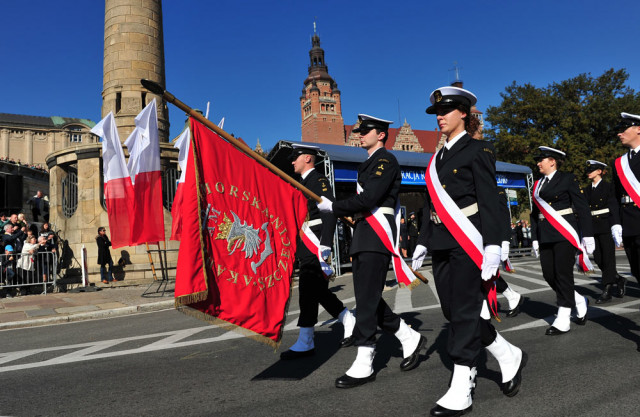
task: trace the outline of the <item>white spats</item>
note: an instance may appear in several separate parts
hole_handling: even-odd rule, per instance
[[[395,335],[402,344],[403,352],[403,357],[406,358],[412,355],[417,347],[420,341],[420,333],[412,329],[407,325],[405,321],[401,319],[399,328]]]
[[[588,307],[587,303],[586,298],[575,291],[574,290],[574,295],[576,306],[577,317],[581,318],[585,316],[587,312],[587,307]]]
[[[359,346],[357,356],[354,362],[350,368],[346,373],[347,376],[354,378],[366,378],[373,374],[373,369],[372,365],[375,354],[375,346]]]
[[[571,309],[567,307],[559,307],[558,310],[557,316],[552,325],[552,326],[561,331],[565,332],[570,330],[570,321]]]
[[[498,333],[496,338],[492,344],[486,347],[486,348],[495,358],[498,362],[501,370],[503,383],[507,382],[513,379],[517,373],[522,360],[522,350],[508,342]]]
[[[520,294],[508,287],[502,294],[503,295],[504,295],[508,302],[509,308],[511,310],[515,309],[518,305],[522,296]]]
[[[346,307],[338,316],[339,321],[343,324],[344,328],[344,339],[351,337],[356,321],[355,317]]]
[[[474,375],[470,367],[455,364],[454,367],[450,388],[444,396],[437,401],[438,405],[449,410],[464,410],[471,406],[472,402],[472,398],[471,394],[474,382]]]

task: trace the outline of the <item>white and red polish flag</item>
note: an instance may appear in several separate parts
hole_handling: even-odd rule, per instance
[[[165,240],[163,207],[162,202],[162,186],[159,139],[156,102],[154,98],[135,118],[136,127],[124,143],[129,150],[129,156],[128,167],[134,190],[133,211],[136,222],[136,228],[132,229],[131,240],[133,246],[147,242],[157,242]]]
[[[182,205],[184,188],[191,141],[190,129],[186,128],[179,137],[175,140],[174,147],[179,150],[178,163],[182,174],[177,182],[177,187],[172,206],[172,227],[170,240],[180,241],[182,232]]]
[[[102,151],[104,186],[104,193],[108,216],[112,247],[116,248],[130,245],[131,233],[133,222],[130,211],[134,193],[130,177],[113,114],[111,112],[90,130],[91,132],[102,138]]]

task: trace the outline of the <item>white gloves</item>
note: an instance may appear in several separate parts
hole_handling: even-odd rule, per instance
[[[320,245],[319,247],[321,254],[322,258],[326,261],[328,260],[331,254],[331,247]]]
[[[539,256],[539,242],[536,240],[535,239],[532,243],[532,247],[535,257],[538,258]]]
[[[484,253],[483,260],[481,268],[482,269],[481,276],[484,281],[490,280],[494,276],[497,274],[498,269],[500,265],[501,253],[502,253],[501,246],[497,245],[487,245],[484,249]]]
[[[621,225],[617,224],[616,224],[612,226],[611,227],[611,231],[614,242],[616,246],[616,247],[620,247],[622,243],[622,229]]]
[[[510,242],[508,241],[504,241],[502,242],[501,251],[501,261],[505,261],[507,260],[509,256],[509,252]]]
[[[422,267],[423,262],[425,257],[427,253],[427,249],[425,246],[418,244],[415,249],[413,254],[412,261],[412,268],[413,270],[417,270]]]
[[[583,237],[582,241],[582,245],[585,249],[588,255],[590,255],[594,252],[595,248],[595,241],[594,237]]]
[[[317,203],[317,206],[320,212],[327,212],[331,213],[333,211],[332,208],[333,202],[324,196],[321,196],[321,202]]]

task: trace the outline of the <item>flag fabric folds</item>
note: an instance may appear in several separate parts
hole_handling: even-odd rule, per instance
[[[107,209],[112,246],[114,248],[129,246],[133,222],[130,209],[133,198],[133,188],[113,115],[111,112],[91,129],[91,132],[102,138],[103,175],[104,179],[104,196]]]
[[[191,139],[190,131],[187,127],[175,141],[174,146],[179,150],[178,163],[181,171],[181,175],[177,183],[176,191],[173,202],[171,211],[172,215],[172,224],[170,240],[180,241],[182,232],[182,205],[184,185],[187,172],[187,162],[189,158],[189,154]]]
[[[307,215],[307,201],[305,196],[299,191],[194,119],[191,119],[192,140],[182,200],[182,236],[177,268],[175,290],[176,306],[189,306],[184,312],[209,321],[228,324],[249,330],[248,334],[273,346],[277,346],[281,338],[289,299],[297,237]]]
[[[134,189],[133,214],[136,221],[135,229],[132,228],[131,245],[136,245],[148,242],[155,242],[164,241],[165,237],[164,230],[164,218],[162,200],[162,182],[156,100],[154,98],[135,119],[135,128],[125,142],[129,152],[128,167]]]

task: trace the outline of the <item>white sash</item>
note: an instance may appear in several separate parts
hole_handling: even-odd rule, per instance
[[[585,256],[586,251],[580,240],[576,230],[554,209],[543,199],[539,195],[539,187],[540,180],[535,182],[533,191],[534,201],[544,216],[555,229],[576,248],[581,252],[578,258],[578,264],[584,272],[595,270],[590,261],[588,256]]]
[[[308,225],[308,222],[305,222],[302,227],[300,236],[307,249],[317,257],[320,263],[321,268],[324,275],[328,278],[332,276],[334,272],[331,266],[323,259],[320,248],[320,242],[315,234]]]
[[[615,160],[616,170],[621,183],[631,199],[640,208],[640,183],[632,171],[629,165],[629,159],[624,155]]]

